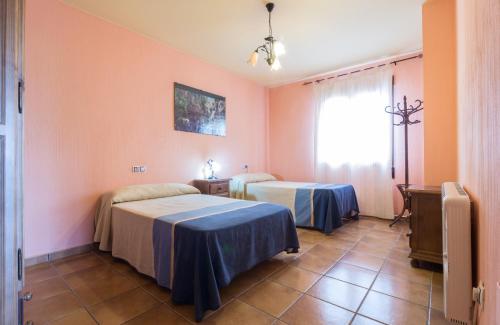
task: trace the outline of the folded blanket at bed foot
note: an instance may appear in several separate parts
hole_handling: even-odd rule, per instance
[[[295,198],[295,221],[297,226],[317,229],[321,230],[325,233],[330,233],[335,229],[342,226],[342,218],[348,217],[358,220],[359,209],[356,194],[353,186],[348,184],[311,184],[310,186],[300,187],[296,189]]]
[[[155,219],[153,228],[154,260],[157,283],[172,290],[172,302],[179,304],[195,304],[195,320],[201,321],[206,310],[215,310],[221,306],[220,289],[228,285],[235,276],[284,251],[296,252],[300,248],[291,210],[279,205],[247,201],[235,201],[230,203],[169,215]]]

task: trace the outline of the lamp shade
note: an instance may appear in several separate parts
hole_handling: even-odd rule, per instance
[[[281,41],[277,40],[273,42],[274,52],[277,57],[284,55],[286,52],[285,46],[284,45]]]
[[[257,63],[259,55],[257,51],[253,51],[248,61],[248,63],[252,65],[253,66],[255,66]]]
[[[282,67],[280,62],[277,56],[274,60],[274,61],[271,66],[271,70],[276,71],[280,69],[282,68],[280,67]]]

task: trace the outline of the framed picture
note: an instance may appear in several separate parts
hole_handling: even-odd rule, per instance
[[[181,84],[174,82],[174,129],[180,131],[191,132],[219,136],[226,136],[226,110],[225,97],[220,96]]]

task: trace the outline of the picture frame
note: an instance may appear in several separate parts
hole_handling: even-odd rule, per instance
[[[174,129],[178,131],[189,132],[217,136],[226,136],[226,101],[225,97],[208,92],[178,83],[174,83]]]

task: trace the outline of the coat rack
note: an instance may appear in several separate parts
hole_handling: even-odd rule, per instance
[[[417,112],[423,110],[423,101],[419,100],[420,99],[415,100],[415,105],[407,106],[407,97],[403,96],[403,109],[401,109],[399,102],[396,107],[390,106],[385,107],[386,112],[395,116],[399,116],[402,120],[398,123],[392,124],[395,126],[404,126],[405,146],[405,184],[397,184],[397,187],[403,198],[403,207],[401,212],[397,215],[395,217],[393,221],[390,225],[391,227],[403,218],[407,210],[408,212],[408,217],[411,216],[411,211],[410,198],[407,191],[408,187],[410,186],[409,181],[408,147],[408,126],[411,125],[421,123],[421,120],[410,120],[410,117]]]

